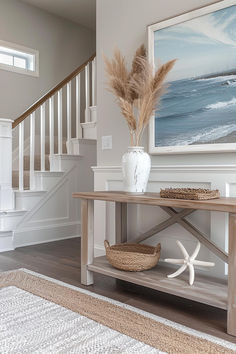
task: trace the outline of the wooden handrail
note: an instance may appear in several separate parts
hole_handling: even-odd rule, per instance
[[[76,69],[58,84],[43,96],[38,100],[31,106],[13,122],[12,127],[13,129],[18,125],[32,113],[58,91],[69,82],[83,70],[89,62],[90,62],[95,58],[96,54],[95,52],[86,62],[85,62]]]

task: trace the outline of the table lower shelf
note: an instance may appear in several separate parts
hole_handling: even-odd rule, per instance
[[[107,261],[105,256],[95,258],[93,264],[88,265],[88,270],[118,279],[126,281],[143,286],[167,293],[206,304],[223,309],[227,309],[227,286],[226,282],[213,278],[200,275],[196,275],[196,279],[193,286],[188,285],[187,281],[188,279],[188,274],[182,276],[178,278],[168,279],[167,276],[171,271],[169,268],[158,265],[153,269],[143,272],[129,272],[121,271],[112,267]]]

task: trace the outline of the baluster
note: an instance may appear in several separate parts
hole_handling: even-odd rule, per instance
[[[62,90],[61,88],[58,92],[58,154],[62,154]]]
[[[90,99],[90,92],[89,75],[89,64],[87,64],[85,68],[85,122],[88,122],[89,120],[89,115]]]
[[[49,100],[49,130],[50,148],[50,155],[53,155],[54,153],[54,98],[52,95]]]
[[[24,190],[24,121],[22,121],[19,125],[19,190],[22,191]]]
[[[96,104],[95,100],[96,84],[96,58],[94,58],[92,62],[92,106],[95,106]]]
[[[80,74],[76,76],[76,137],[77,139],[82,138],[82,128],[80,122]]]
[[[67,82],[67,154],[71,154],[71,80],[68,84]]]
[[[40,116],[41,132],[41,139],[40,137],[41,143],[41,171],[45,171],[45,104],[43,104],[40,108]]]
[[[30,190],[32,190],[35,188],[34,181],[34,171],[35,153],[35,112],[33,112],[30,116]]]

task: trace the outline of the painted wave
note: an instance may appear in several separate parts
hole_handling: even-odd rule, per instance
[[[216,103],[207,105],[206,108],[207,109],[217,109],[224,108],[224,107],[236,105],[236,98],[234,98],[228,101],[220,101]]]
[[[229,124],[231,125],[227,125],[213,128],[209,130],[204,130],[193,136],[183,136],[173,139],[169,141],[171,146],[177,146],[182,145],[180,146],[186,145],[190,145],[200,143],[206,143],[212,141],[214,141],[218,139],[228,135],[233,132],[236,131],[236,124]]]
[[[223,81],[232,80],[236,80],[236,75],[232,75],[234,74],[230,75],[220,75],[215,77],[209,78],[203,78],[195,79],[195,81],[201,82],[208,81],[212,82],[213,81]]]
[[[156,113],[155,126],[155,142],[156,146],[176,146],[207,143],[215,143],[220,141],[225,142],[236,141],[236,134],[231,133],[236,132],[236,75],[229,75],[219,74],[219,77],[181,80],[173,82],[169,91],[162,101],[161,109]],[[232,135],[228,140],[227,136],[231,134]],[[233,72],[236,73],[236,67]]]

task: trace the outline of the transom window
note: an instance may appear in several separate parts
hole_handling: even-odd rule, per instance
[[[21,46],[12,43],[1,41],[0,39],[0,69],[12,71],[29,75],[38,76],[38,52],[35,50]]]

